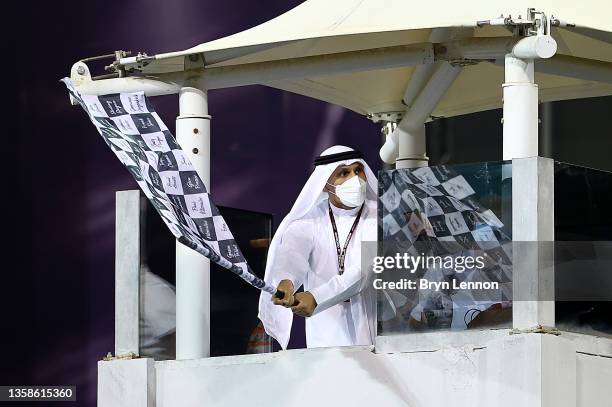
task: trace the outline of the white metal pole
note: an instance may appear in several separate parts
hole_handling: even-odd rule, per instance
[[[550,58],[556,53],[557,45],[554,39],[549,35],[538,35],[524,38],[517,42],[513,47],[512,52],[505,55],[505,81],[502,86],[503,90],[503,160],[509,160],[515,158],[533,157],[538,155],[538,88],[534,81],[534,59]]]
[[[176,249],[176,359],[190,359],[206,357],[210,356],[210,262],[202,255],[177,242]],[[210,192],[210,117],[208,113],[207,96],[206,92],[196,88],[184,87],[179,92],[179,115],[176,121],[176,128],[177,140],[190,159],[206,187]]]
[[[386,141],[380,151],[381,158],[388,163],[395,163],[397,168],[414,168],[428,165],[428,158],[426,154],[425,123],[434,109],[461,71],[461,67],[452,65],[447,62],[442,62],[431,76],[409,108],[393,133],[388,136]]]
[[[530,59],[525,60],[518,58],[511,54],[507,54],[505,58],[505,80],[503,86],[503,160],[509,160],[515,158],[533,157],[538,155],[538,88],[534,81],[534,61]]]
[[[512,52],[505,55],[505,81],[503,88],[503,160],[512,160],[512,234],[515,243],[530,242],[516,245],[513,251],[513,288],[515,301],[513,307],[513,327],[518,329],[531,328],[539,325],[554,326],[554,285],[554,267],[546,267],[543,265],[552,260],[553,256],[550,244],[541,246],[536,242],[554,241],[554,189],[553,160],[529,157],[538,157],[538,88],[534,81],[534,59],[551,58],[556,52],[557,46],[555,40],[549,35],[537,35],[521,39],[514,46]]]
[[[425,123],[408,131],[399,132],[399,153],[395,163],[397,168],[415,168],[427,166],[429,159],[426,154],[426,136]]]

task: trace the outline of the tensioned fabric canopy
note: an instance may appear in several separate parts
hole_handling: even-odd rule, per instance
[[[179,72],[189,68],[189,56],[196,54],[203,56],[206,68],[237,66],[258,62],[279,61],[295,58],[424,43],[439,43],[456,39],[512,36],[511,31],[501,26],[477,26],[477,22],[511,14],[514,18],[525,15],[529,6],[575,26],[565,28],[553,26],[552,33],[558,45],[557,55],[582,58],[588,61],[612,63],[612,3],[608,0],[587,0],[580,2],[565,0],[519,0],[507,1],[485,0],[447,0],[425,1],[401,0],[308,0],[284,14],[260,25],[236,34],[198,45],[184,51],[160,54],[142,72],[148,74]],[[333,103],[363,114],[405,110],[402,98],[414,71],[414,65],[289,79],[255,82]],[[431,115],[447,117],[501,107],[504,66],[491,60],[465,67]],[[536,72],[540,101],[549,101],[608,95],[612,94],[612,78],[598,82],[562,75]]]

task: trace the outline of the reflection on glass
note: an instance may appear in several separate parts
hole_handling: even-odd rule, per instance
[[[390,261],[379,270],[378,297],[378,335],[400,332],[415,332],[433,330],[459,330],[509,326],[511,321],[512,278],[511,216],[511,162],[486,162],[473,164],[381,171],[379,178],[379,256]]]
[[[176,300],[175,287],[161,277],[151,272],[146,264],[142,264],[140,272],[140,295],[139,326],[140,350],[141,356],[150,357],[158,360],[175,359],[176,308]]]

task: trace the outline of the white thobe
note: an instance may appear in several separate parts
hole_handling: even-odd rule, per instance
[[[361,241],[376,241],[376,202],[366,201],[361,217],[347,248],[344,273],[339,275],[337,250],[328,210],[328,199],[315,206],[305,217],[293,221],[288,225],[279,248],[274,273],[279,280],[288,279],[292,281],[296,290],[304,284],[304,290],[312,293],[317,303],[314,314],[306,319],[306,339],[307,347],[319,347],[361,345],[368,345],[372,343],[371,327],[368,322],[367,310],[371,304],[365,303],[370,298],[362,293],[367,279],[361,269]],[[331,205],[342,249],[359,208],[346,210]]]

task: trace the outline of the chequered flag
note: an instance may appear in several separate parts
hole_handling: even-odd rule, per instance
[[[274,294],[277,290],[253,274],[235,241],[232,234],[189,159],[149,102],[143,92],[102,95],[81,95],[72,85],[71,80],[65,77],[62,81],[67,87],[70,94],[84,109],[106,143],[126,167],[157,211],[173,235],[182,243],[236,274],[256,288]]]

